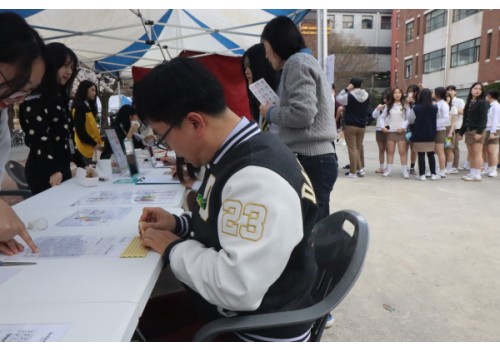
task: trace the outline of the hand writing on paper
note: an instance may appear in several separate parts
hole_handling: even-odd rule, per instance
[[[158,253],[163,254],[168,246],[173,242],[180,239],[179,237],[170,231],[160,230],[152,228],[147,228],[149,229],[144,230],[141,236],[141,241],[144,246],[150,248]]]
[[[143,209],[143,213],[140,218],[141,225],[142,229],[142,233],[150,228],[158,230],[167,230],[172,231],[175,229],[176,223],[174,218],[172,214],[160,208],[145,207]]]

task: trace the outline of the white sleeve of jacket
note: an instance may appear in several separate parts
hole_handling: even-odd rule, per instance
[[[300,199],[288,182],[276,173],[266,168],[254,166],[249,166],[234,174],[227,182],[222,193],[222,206],[218,216],[218,226],[219,238],[222,248],[219,252],[204,246],[196,240],[188,240],[177,245],[170,255],[170,265],[173,272],[178,279],[197,292],[210,303],[234,311],[245,311],[257,309],[269,287],[280,277],[294,248],[303,238],[303,228]]]
[[[342,89],[339,94],[336,98],[337,102],[344,106],[346,106],[348,103],[348,92],[346,89]]]

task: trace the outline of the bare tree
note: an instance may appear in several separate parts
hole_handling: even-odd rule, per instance
[[[335,84],[338,89],[346,87],[352,77],[359,77],[365,79],[369,77],[371,73],[375,72],[376,66],[373,57],[369,54],[365,45],[351,34],[335,33],[331,33],[328,37],[328,55],[335,54],[335,65],[334,69],[335,75]],[[304,35],[307,47],[311,49],[316,56],[317,39],[315,34],[313,35]]]

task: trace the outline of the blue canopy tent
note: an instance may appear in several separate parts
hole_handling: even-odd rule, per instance
[[[59,41],[73,49],[82,63],[99,72],[119,73],[123,77],[130,77],[130,66],[152,67],[177,55],[184,50],[202,52],[206,54],[240,55],[249,47],[258,42],[264,25],[276,16],[287,15],[298,24],[309,10],[288,9],[284,10],[230,9],[213,10],[207,9],[200,10],[192,9],[146,9],[142,10],[110,9],[91,10],[65,9],[25,10],[0,10],[16,12],[25,18],[40,34],[46,42]]]

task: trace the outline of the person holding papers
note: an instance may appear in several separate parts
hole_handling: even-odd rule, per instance
[[[265,26],[261,36],[261,40],[265,48],[266,56],[276,71],[282,71],[278,92],[280,99],[279,107],[268,104],[261,105],[260,112],[269,122],[279,126],[279,137],[296,155],[312,183],[316,194],[319,208],[317,222],[330,214],[330,195],[338,175],[337,160],[333,143],[337,134],[335,122],[333,117],[334,105],[331,95],[331,89],[324,72],[317,60],[306,47],[304,39],[294,22],[288,17],[281,16],[273,19]]]
[[[29,26],[24,19],[13,13],[0,13],[0,112],[11,104],[23,102],[26,96],[41,84],[46,69],[47,53],[46,48],[38,33]],[[0,252],[9,255],[17,253],[23,250],[23,246],[13,239],[17,234],[26,242],[33,252],[39,251],[27,231],[24,224],[6,202],[0,201]],[[0,144],[6,136],[2,132],[7,125],[3,119],[7,117],[2,115],[2,120],[0,126]],[[0,166],[3,169],[7,160],[2,158]],[[7,149],[2,148],[2,154],[8,153]]]
[[[146,338],[153,341],[172,340],[178,341],[189,340],[202,325],[214,319],[239,314],[252,314],[299,309],[312,304],[316,267],[310,234],[315,222],[317,207],[314,192],[309,181],[292,152],[273,135],[261,132],[257,124],[237,115],[227,107],[221,85],[211,73],[198,62],[190,58],[178,57],[156,67],[134,86],[134,101],[139,115],[160,137],[159,142],[167,143],[177,154],[196,167],[206,166],[205,175],[197,196],[194,212],[176,216],[160,208],[145,208],[140,219],[142,243],[163,255],[164,263],[169,264],[174,274],[185,287],[185,291],[150,299],[139,322],[139,329]],[[231,334],[228,340],[308,341],[311,325],[307,323],[291,327]]]

